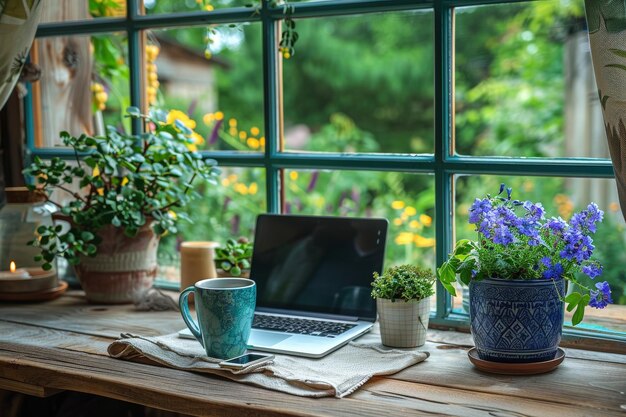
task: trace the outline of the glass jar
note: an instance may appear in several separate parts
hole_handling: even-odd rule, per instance
[[[27,245],[28,242],[36,238],[36,230],[40,225],[53,225],[52,212],[56,211],[54,205],[45,201],[45,196],[31,191],[24,187],[7,187],[5,191],[7,203],[0,211],[0,270],[9,270],[10,263],[14,261],[18,268],[40,268],[41,263],[35,262],[34,257],[40,253],[39,248]],[[56,271],[56,266],[53,262],[53,267]]]

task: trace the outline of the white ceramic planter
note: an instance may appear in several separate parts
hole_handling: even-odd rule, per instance
[[[389,299],[377,299],[377,307],[379,316],[381,336],[382,342],[384,346],[405,348],[416,347],[424,345],[428,326],[430,311],[430,297],[419,301],[415,300],[408,301],[400,300],[393,302]]]

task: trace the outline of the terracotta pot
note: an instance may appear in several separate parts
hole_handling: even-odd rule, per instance
[[[130,303],[144,291],[152,287],[157,271],[157,251],[159,239],[154,233],[150,225],[146,225],[140,229],[135,237],[130,238],[124,235],[123,230],[112,226],[106,226],[97,233],[104,239],[98,247],[98,251],[96,257],[81,257],[80,263],[75,266],[76,273],[88,301],[95,303],[117,304]]]

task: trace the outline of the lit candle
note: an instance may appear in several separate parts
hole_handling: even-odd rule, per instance
[[[32,277],[27,270],[21,268],[17,269],[14,261],[10,261],[10,271],[0,271],[0,279],[8,280],[11,279],[24,279]]]

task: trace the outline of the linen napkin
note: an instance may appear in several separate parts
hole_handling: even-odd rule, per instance
[[[339,398],[349,395],[375,375],[389,375],[422,361],[429,356],[428,352],[412,350],[387,349],[380,342],[379,337],[371,334],[355,341],[322,358],[315,359],[276,354],[273,363],[252,365],[240,370],[220,368],[218,364],[221,360],[207,357],[203,347],[195,340],[179,338],[177,334],[172,334],[155,337],[144,337],[125,333],[108,347],[109,355],[116,358],[144,363],[148,362],[178,369],[217,375],[233,380],[295,395],[309,397],[319,397],[334,396]]]

